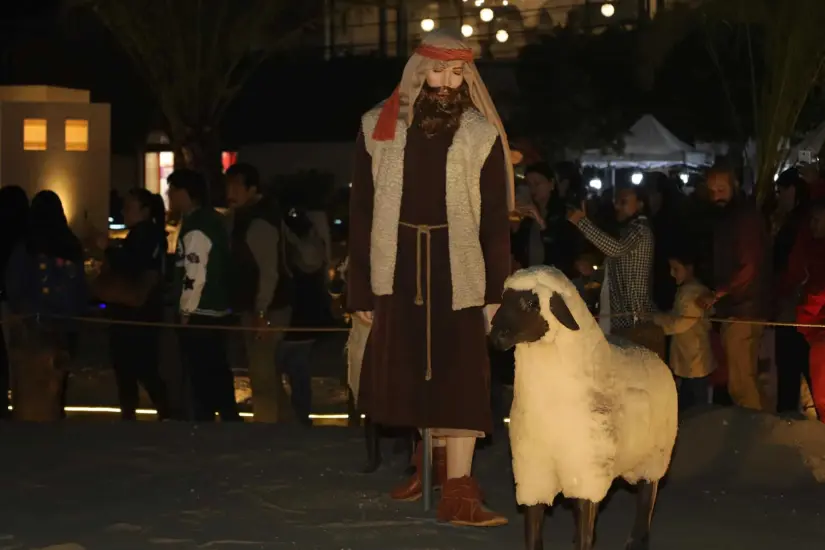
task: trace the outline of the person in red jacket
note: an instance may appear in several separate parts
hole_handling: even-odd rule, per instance
[[[796,240],[790,255],[788,265],[789,277],[803,281],[801,301],[797,309],[796,322],[803,325],[825,325],[825,197],[820,197],[812,203],[810,210],[810,232]],[[806,339],[810,346],[810,388],[819,418],[825,422],[825,328],[799,326],[798,330]]]

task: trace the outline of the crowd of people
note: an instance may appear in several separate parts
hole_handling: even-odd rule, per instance
[[[542,163],[526,167],[518,208],[524,219],[513,225],[512,252],[517,267],[552,263],[575,281],[595,314],[600,315],[603,330],[651,349],[667,360],[679,382],[682,407],[710,401],[711,376],[719,365],[725,366],[727,384],[715,399],[755,410],[769,410],[775,402],[777,412],[799,412],[802,380],[809,386],[819,418],[825,418],[825,379],[822,355],[824,329],[794,325],[822,324],[825,319],[821,254],[825,202],[822,176],[815,165],[790,168],[777,176],[775,193],[758,209],[755,198],[744,193],[733,170],[712,167],[692,189],[685,189],[680,179],[661,172],[646,173],[640,185],[629,184],[587,196],[579,172],[566,161],[554,168]],[[775,328],[776,396],[769,395],[760,380],[760,352],[766,325],[785,323]],[[592,264],[602,264],[595,281]]]
[[[424,496],[423,464],[433,462],[432,486],[441,490],[437,519],[457,525],[492,526],[507,524],[507,518],[487,508],[472,469],[477,440],[492,432],[503,411],[492,412],[490,367],[503,358],[491,354],[487,337],[509,274],[521,267],[552,264],[574,281],[605,332],[651,350],[668,362],[677,381],[682,409],[709,401],[711,393],[726,393],[733,405],[766,411],[773,400],[759,383],[759,360],[766,324],[786,323],[776,328],[777,411],[799,411],[802,379],[809,385],[819,417],[825,420],[825,328],[825,240],[825,181],[815,166],[794,167],[778,176],[775,192],[762,208],[742,191],[734,170],[712,167],[689,195],[667,174],[649,172],[640,185],[622,185],[588,196],[575,163],[528,165],[524,182],[516,185],[507,135],[466,43],[449,33],[433,32],[415,49],[392,96],[361,118],[351,191],[346,288],[347,309],[364,330],[357,388],[358,407],[374,426],[398,426],[420,430],[433,445],[429,457],[419,442],[413,455],[413,474],[390,493],[395,500],[416,501]],[[293,412],[309,424],[311,329],[327,324],[331,310],[327,288],[330,235],[307,211],[283,205],[263,194],[257,170],[241,163],[228,169],[225,177],[229,211],[225,217],[209,206],[206,180],[200,173],[182,168],[169,176],[168,207],[180,224],[172,281],[182,369],[188,382],[190,410],[175,411],[158,372],[159,328],[163,315],[165,220],[160,197],[137,189],[124,200],[123,216],[130,233],[123,243],[107,244],[103,269],[87,290],[83,269],[84,246],[71,232],[57,194],[43,190],[29,203],[20,190],[2,188],[4,307],[16,321],[3,324],[11,351],[15,401],[27,396],[25,380],[55,389],[49,406],[60,411],[65,378],[60,365],[72,348],[73,317],[82,314],[88,292],[112,306],[112,356],[124,418],[135,418],[138,384],[143,385],[163,418],[183,417],[198,421],[239,420],[227,348],[227,325],[244,325],[255,420],[268,422],[280,419],[284,400],[281,371],[289,378]],[[726,392],[712,392],[710,379],[721,364],[727,370]],[[273,325],[306,329],[278,332],[267,330]]]
[[[66,366],[77,341],[78,318],[88,314],[90,299],[104,303],[110,320],[109,347],[123,420],[135,420],[142,385],[162,420],[175,418],[199,421],[240,421],[228,348],[229,328],[243,324],[244,348],[253,395],[253,411],[257,421],[274,422],[293,413],[301,423],[310,424],[311,395],[310,356],[317,334],[310,329],[330,325],[331,310],[326,289],[329,258],[329,228],[313,219],[313,213],[264,195],[257,170],[248,164],[235,164],[225,175],[229,209],[225,216],[209,205],[206,178],[196,171],[181,169],[168,176],[170,217],[180,219],[174,268],[167,271],[167,215],[163,198],[144,189],[133,189],[123,200],[122,215],[129,232],[124,240],[109,242],[106,234],[80,239],[71,230],[58,195],[42,190],[29,202],[21,187],[3,187],[0,191],[2,214],[2,272],[3,334],[0,357],[1,391],[4,401],[12,388],[14,418],[51,419],[62,417],[67,376]],[[173,396],[160,372],[161,332],[165,320],[181,327],[177,331],[184,396]],[[88,277],[83,262],[96,246],[104,255],[99,275]],[[172,283],[174,319],[169,319],[165,312],[167,282]],[[291,407],[285,405],[284,374],[291,389]],[[274,331],[269,326],[310,328],[306,331]]]

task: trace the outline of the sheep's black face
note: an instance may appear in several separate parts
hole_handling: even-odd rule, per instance
[[[503,295],[502,303],[492,320],[490,337],[493,346],[502,351],[512,348],[517,344],[535,342],[541,339],[549,329],[549,325],[541,314],[539,297],[533,291],[506,289]]]

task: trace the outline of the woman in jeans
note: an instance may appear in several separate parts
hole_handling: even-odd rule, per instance
[[[12,253],[6,273],[6,287],[8,303],[12,314],[22,318],[10,327],[12,355],[14,418],[25,420],[54,420],[62,417],[62,404],[67,376],[66,366],[69,355],[69,344],[76,331],[75,322],[72,318],[83,314],[87,305],[87,292],[84,269],[82,245],[69,226],[60,198],[53,191],[41,191],[32,199],[26,234]]]

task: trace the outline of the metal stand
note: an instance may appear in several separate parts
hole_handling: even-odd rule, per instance
[[[424,511],[429,512],[432,507],[432,440],[429,428],[423,428],[422,433],[422,490],[424,507]]]

